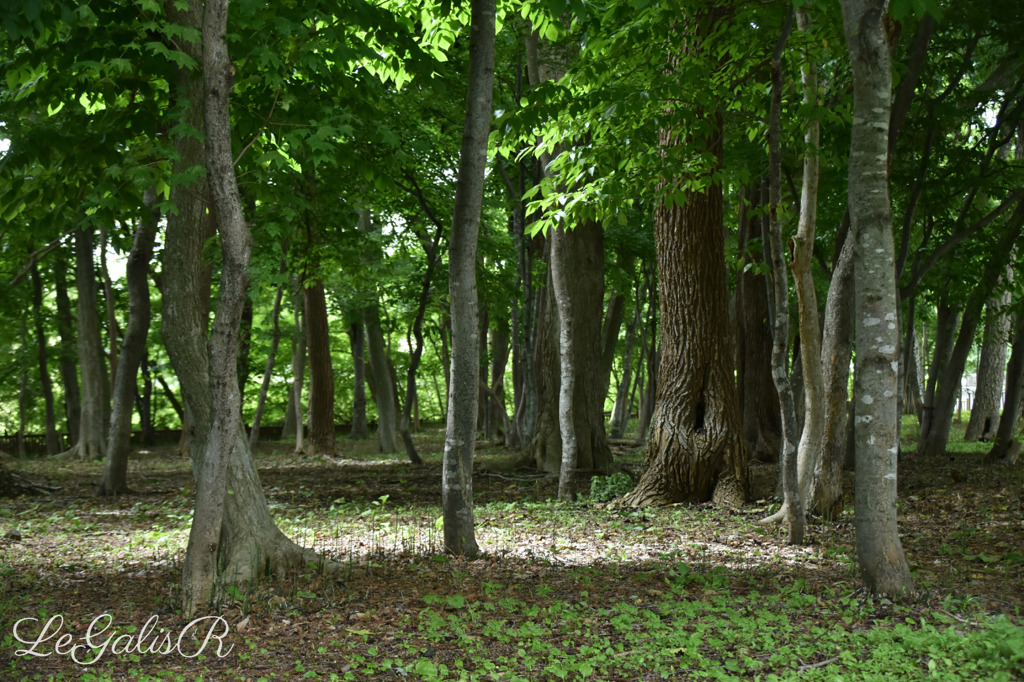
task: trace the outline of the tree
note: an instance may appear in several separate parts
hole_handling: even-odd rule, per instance
[[[1000,402],[1003,392],[1006,361],[1006,352],[1011,320],[1008,309],[1011,302],[1011,293],[1009,288],[999,296],[990,297],[985,304],[986,311],[983,340],[977,374],[977,389],[964,437],[965,441],[991,440],[995,435],[998,427]],[[1012,278],[1013,270],[1008,267],[1007,272],[1008,278]]]
[[[475,447],[479,367],[476,259],[493,92],[496,7],[494,0],[471,0],[471,12],[468,87],[465,118],[449,252],[449,290],[452,326],[451,378],[448,396],[448,411],[442,473],[442,498],[445,550],[453,554],[474,557],[480,552],[475,537],[473,510],[472,479],[473,456]]]
[[[110,427],[106,447],[106,460],[102,479],[98,485],[97,494],[107,496],[128,493],[127,468],[131,434],[131,417],[137,390],[138,368],[143,359],[150,322],[150,296],[148,284],[148,273],[159,222],[159,212],[155,190],[148,190],[145,199],[146,205],[138,225],[126,267],[126,275],[129,292],[129,316],[122,343],[119,366],[115,379]]]
[[[98,316],[96,280],[93,259],[93,236],[90,230],[84,228],[76,231],[76,287],[78,291],[78,332],[77,336],[79,371],[81,380],[79,438],[69,452],[83,459],[100,459],[105,451],[107,421],[109,410],[107,403],[107,377],[101,355],[102,351]]]
[[[856,476],[855,504],[857,553],[862,578],[873,593],[899,596],[914,589],[909,569],[898,535],[896,513],[898,432],[897,382],[899,333],[894,251],[888,177],[888,138],[892,80],[890,58],[885,28],[887,0],[842,0],[843,24],[853,74],[854,111],[849,168],[849,207],[855,243],[854,258],[856,354],[854,396],[857,416],[855,430]]]

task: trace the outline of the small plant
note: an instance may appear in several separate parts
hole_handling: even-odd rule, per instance
[[[623,472],[618,472],[605,476],[596,476],[591,479],[590,499],[593,501],[607,501],[625,494],[632,490],[633,486],[633,482],[630,476]]]

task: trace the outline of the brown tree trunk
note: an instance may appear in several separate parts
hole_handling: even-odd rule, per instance
[[[362,440],[369,438],[369,431],[366,412],[367,402],[366,398],[365,351],[365,339],[363,323],[359,321],[352,324],[349,328],[350,345],[353,362],[353,403],[350,433],[349,437],[354,440]]]
[[[856,238],[854,254],[856,360],[854,398],[856,409],[856,537],[859,568],[870,592],[888,595],[902,595],[914,589],[909,569],[897,532],[896,488],[899,414],[897,400],[899,330],[894,250],[887,164],[887,145],[892,91],[890,55],[883,22],[886,16],[886,0],[841,0],[846,42],[853,70],[854,104],[848,187],[852,230]]]
[[[102,358],[97,301],[97,290],[93,259],[93,243],[92,234],[80,229],[76,234],[76,286],[78,290],[78,354],[81,383],[81,402],[79,439],[71,449],[80,459],[99,459],[104,455],[106,439],[106,418],[109,412],[105,400],[108,393]]]
[[[922,436],[931,431],[936,401],[936,389],[938,377],[943,368],[950,363],[956,336],[956,330],[960,317],[960,309],[948,303],[944,296],[938,301],[936,315],[936,329],[932,360],[928,373],[923,401],[922,419],[920,425],[920,432]]]
[[[44,400],[45,414],[46,444],[46,454],[51,455],[59,453],[62,449],[61,437],[57,429],[52,384],[48,367],[48,344],[44,326],[42,284],[38,266],[34,263],[31,269],[31,275],[33,291],[33,317],[38,355],[38,365],[40,376],[40,384]]]
[[[391,378],[386,347],[380,321],[379,307],[375,304],[364,310],[364,323],[369,361],[368,373],[370,378],[371,393],[377,408],[378,418],[377,432],[381,453],[394,453],[399,451],[397,436],[397,416],[395,408],[395,385]]]
[[[57,313],[57,325],[60,338],[59,366],[63,388],[65,413],[70,443],[77,443],[79,437],[81,405],[77,369],[77,353],[75,349],[75,324],[67,291],[66,278],[67,264],[62,252],[55,260],[54,268],[55,288],[55,298]]]
[[[1021,415],[1022,404],[1024,404],[1024,312],[1018,312],[1017,316],[1009,361],[1006,372],[1006,393],[1001,416],[993,447],[986,456],[986,462],[991,463],[998,461],[1003,461],[1014,464],[1021,451],[1021,443],[1014,440],[1014,432]]]
[[[645,457],[645,469],[634,490],[622,500],[627,505],[640,506],[688,501],[699,502],[709,501],[720,479],[732,478],[737,493],[730,502],[743,502],[747,492],[747,461],[742,442],[734,376],[724,246],[722,186],[713,177],[722,162],[722,114],[706,111],[693,114],[702,121],[700,137],[694,140],[705,154],[716,161],[713,168],[707,169],[702,190],[685,189],[682,205],[665,199],[657,208],[655,216],[661,331],[656,407]],[[672,130],[663,130],[658,137],[661,145],[668,148],[678,142]]]
[[[493,96],[496,7],[494,0],[471,0],[468,88],[465,119],[454,205],[454,215],[449,241],[449,289],[452,330],[451,380],[448,397],[448,410],[442,476],[443,539],[446,551],[455,555],[473,558],[480,552],[475,536],[472,487],[473,460],[475,448],[479,366],[477,334],[479,330],[476,272],[476,260]]]
[[[120,355],[119,367],[114,384],[112,412],[103,475],[96,492],[101,496],[113,496],[128,493],[127,473],[130,450],[132,408],[137,390],[137,372],[146,350],[146,342],[150,324],[150,294],[148,284],[149,268],[159,221],[156,190],[148,189],[144,195],[145,210],[140,219],[126,263],[126,276],[129,298],[129,312]]]
[[[336,450],[334,419],[335,382],[331,358],[329,329],[324,285],[322,280],[317,280],[311,285],[307,283],[304,287],[304,296],[310,378],[309,401],[309,428],[306,449],[310,454],[334,455]]]
[[[745,445],[751,459],[766,462],[777,462],[782,446],[782,428],[778,394],[771,377],[771,355],[772,345],[767,278],[759,272],[764,250],[747,248],[751,238],[760,241],[762,231],[761,218],[756,213],[760,203],[760,191],[745,191],[740,207],[739,251],[743,256],[745,266],[737,279],[736,303],[737,311],[737,372],[739,392],[739,406]]]

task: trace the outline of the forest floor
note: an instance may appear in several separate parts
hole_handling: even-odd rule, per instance
[[[289,536],[343,566],[326,574],[314,568],[220,590],[216,612],[221,618],[188,625],[179,613],[181,568],[190,518],[193,483],[189,465],[171,446],[139,451],[130,464],[131,495],[108,499],[93,497],[101,463],[57,460],[8,460],[7,466],[36,481],[61,487],[57,494],[10,499],[0,511],[0,679],[414,680],[895,679],[1024,679],[1024,521],[1022,468],[985,468],[980,447],[971,443],[935,462],[907,454],[900,466],[900,530],[918,593],[898,602],[867,596],[856,571],[851,492],[838,523],[811,525],[806,546],[785,547],[783,529],[756,523],[778,505],[765,499],[736,510],[687,505],[641,510],[616,509],[599,501],[624,485],[621,478],[596,479],[595,495],[571,504],[552,501],[553,484],[530,471],[508,471],[509,453],[496,446],[480,446],[474,477],[478,539],[486,556],[471,562],[440,553],[440,464],[443,433],[437,428],[417,435],[423,466],[371,453],[372,443],[340,441],[341,457],[331,461],[294,456],[284,443],[260,445],[256,459],[273,513]],[[639,470],[639,448],[619,448],[615,455],[628,472]]]

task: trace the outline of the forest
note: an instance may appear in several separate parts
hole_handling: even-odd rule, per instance
[[[657,679],[1024,679],[1024,435],[1024,14],[998,4],[926,0],[423,0],[107,0],[11,0],[0,7],[0,345],[0,635],[4,679],[652,680]]]

